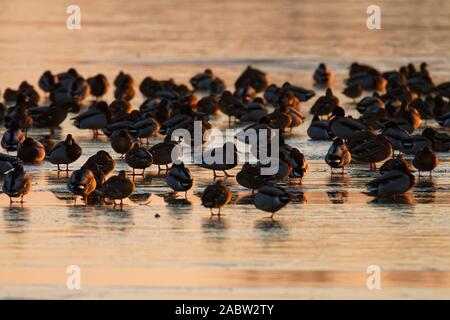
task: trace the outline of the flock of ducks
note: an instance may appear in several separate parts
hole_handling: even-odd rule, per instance
[[[75,198],[82,197],[85,203],[104,203],[108,199],[119,205],[135,191],[134,175],[143,174],[152,165],[158,166],[158,175],[163,171],[166,184],[176,192],[186,193],[194,186],[194,178],[189,168],[177,159],[174,163],[171,154],[184,143],[192,145],[194,141],[182,141],[172,138],[172,132],[181,128],[193,133],[195,121],[200,121],[203,134],[214,126],[210,120],[221,113],[227,115],[230,127],[235,123],[247,123],[242,132],[253,130],[259,134],[265,131],[280,130],[277,172],[268,176],[261,173],[267,162],[244,163],[236,176],[236,183],[253,191],[255,208],[274,214],[291,201],[291,195],[279,185],[281,181],[300,184],[308,169],[308,161],[299,149],[286,143],[285,138],[297,127],[303,124],[306,118],[301,109],[301,103],[315,97],[316,92],[287,82],[279,86],[268,82],[266,73],[249,65],[235,82],[233,91],[228,90],[223,80],[208,69],[190,78],[190,85],[178,84],[173,80],[158,80],[147,76],[137,87],[146,100],[135,110],[129,102],[136,96],[136,85],[131,75],[120,72],[113,81],[114,99],[110,104],[101,99],[111,87],[107,78],[101,74],[85,79],[73,68],[58,74],[47,71],[40,77],[38,85],[45,95],[44,100],[32,85],[25,81],[16,89],[6,89],[3,95],[4,104],[0,104],[0,118],[6,129],[1,140],[1,146],[7,153],[0,154],[0,172],[4,174],[3,192],[11,199],[18,198],[23,202],[23,197],[31,191],[30,175],[24,170],[23,164],[48,161],[69,175],[69,165],[79,159],[83,151],[71,134],[57,144],[53,139],[54,130],[69,116],[76,128],[93,131],[93,140],[101,134],[107,136],[112,148],[132,170],[131,176],[124,171],[107,178],[115,169],[115,160],[108,152],[101,150],[91,157],[79,168],[71,172],[67,187]],[[393,71],[381,72],[372,66],[352,63],[343,93],[352,102],[359,117],[347,116],[339,98],[332,92],[334,73],[322,62],[313,73],[314,84],[317,89],[324,90],[324,94],[316,99],[309,111],[313,117],[306,132],[311,140],[329,140],[331,145],[323,160],[331,167],[331,174],[343,174],[351,162],[366,163],[371,170],[377,170],[377,164],[382,163],[379,177],[367,184],[367,193],[379,197],[395,197],[409,191],[416,183],[414,171],[431,173],[440,164],[436,152],[450,151],[450,136],[428,125],[418,133],[423,124],[434,120],[443,128],[450,128],[450,82],[434,84],[425,62],[417,69],[412,63]],[[232,193],[221,179],[204,188],[201,198],[203,206],[220,215],[222,207],[230,202]],[[238,150],[235,142],[228,142],[210,153],[222,152],[227,161],[209,163],[203,162],[198,166],[212,171],[214,177],[230,177],[228,171],[238,166]],[[28,134],[33,127],[50,129],[50,134],[42,139],[34,139]],[[147,145],[150,137],[163,136],[163,140],[151,146]],[[258,146],[251,145],[252,154],[260,160]],[[411,165],[403,155],[415,155]],[[208,138],[205,134],[202,143],[206,143]]]

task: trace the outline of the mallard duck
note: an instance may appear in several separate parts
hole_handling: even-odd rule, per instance
[[[332,117],[330,121],[330,129],[335,136],[347,140],[353,138],[358,132],[367,129],[367,126],[360,121],[347,116],[346,118],[344,109],[340,107],[335,107],[332,113]]]
[[[190,79],[190,82],[195,91],[210,91],[210,88],[214,78],[214,75],[211,69],[205,69],[205,71],[197,74]]]
[[[240,88],[252,87],[257,93],[262,91],[268,86],[268,82],[266,77],[266,73],[258,69],[248,66],[235,82],[235,87],[237,91]]]
[[[369,113],[373,113],[377,112],[381,109],[384,109],[385,107],[384,103],[377,93],[375,92],[372,96],[368,96],[363,98],[362,100],[357,103],[356,108],[358,112],[362,114]]]
[[[20,202],[23,203],[23,197],[31,191],[31,183],[29,175],[24,170],[23,165],[19,165],[4,175],[4,181],[2,190],[5,194],[9,196],[11,204],[13,202],[12,198],[16,198],[20,197],[21,198]]]
[[[385,198],[383,197],[396,197],[397,195],[401,195],[412,189],[415,184],[415,178],[405,167],[400,167],[400,170],[395,170],[387,172],[380,177],[368,183],[367,186],[369,195]]]
[[[262,98],[258,97],[253,100],[254,101],[249,102],[244,105],[245,111],[245,113],[241,116],[240,121],[241,122],[256,122],[260,121],[260,119],[266,116],[267,116],[268,112],[265,106],[265,104]]]
[[[120,206],[124,205],[123,204],[123,200],[133,194],[135,190],[135,185],[133,181],[126,176],[126,172],[122,170],[117,176],[113,176],[108,179],[103,185],[102,190],[105,197],[114,201],[114,206],[116,206],[116,200],[120,200]]]
[[[197,111],[207,113],[205,114],[214,115],[218,115],[220,112],[219,106],[218,102],[219,100],[217,96],[210,95],[202,98],[197,102]]]
[[[282,188],[271,186],[266,185],[259,189],[257,193],[254,198],[254,203],[256,208],[260,210],[272,213],[270,217],[272,219],[275,213],[285,206],[291,201],[291,195]]]
[[[90,91],[91,95],[95,97],[97,99],[99,99],[107,93],[109,86],[109,84],[107,78],[103,74],[99,74],[95,76],[87,79],[87,81],[90,87]]]
[[[303,102],[307,101],[313,97],[315,96],[315,92],[312,90],[306,89],[297,85],[294,85],[288,82],[285,82],[279,90],[278,94],[278,98],[283,96],[286,91],[288,91],[292,92],[295,97],[301,102]]]
[[[93,130],[93,135],[94,139],[98,137],[98,130],[107,127],[111,120],[111,114],[107,104],[103,101],[93,104],[89,109],[84,112],[73,118],[75,127],[82,129],[89,129]]]
[[[351,149],[351,154],[353,159],[362,162],[371,164],[370,165],[371,170],[376,170],[376,163],[381,162],[392,156],[393,152],[393,149],[391,145],[384,135],[380,134],[374,139],[361,144]]]
[[[34,163],[41,162],[45,157],[45,148],[39,141],[35,141],[32,137],[27,137],[19,147],[17,151],[17,157],[26,163]]]
[[[53,134],[56,128],[58,128],[62,122],[66,119],[69,112],[77,103],[72,101],[68,101],[57,105],[53,103],[47,107],[42,107],[34,108],[30,109],[29,113],[33,119],[33,126],[37,128],[50,128],[50,134]]]
[[[346,96],[354,100],[352,101],[355,102],[355,99],[359,97],[363,94],[363,90],[361,86],[357,83],[355,83],[351,85],[346,87],[343,91],[342,93]]]
[[[1,144],[2,148],[9,152],[17,151],[18,148],[21,143],[25,140],[26,136],[18,126],[12,123],[11,127],[4,132],[2,137]]]
[[[290,114],[290,110],[288,106],[282,106],[278,108],[277,108],[271,113],[266,116],[266,117],[269,121],[270,127],[275,128],[273,129],[278,129],[282,132],[284,132],[286,128],[290,127],[290,126],[292,122],[292,118]]]
[[[229,124],[230,127],[231,123],[231,117],[239,118],[243,112],[244,114],[245,112],[244,107],[241,101],[241,100],[234,96],[233,95],[230,91],[224,91],[221,95],[218,103],[221,111],[228,116]]]
[[[151,117],[144,117],[144,118],[136,122],[129,128],[129,132],[132,136],[137,138],[140,140],[145,138],[148,145],[149,141],[149,137],[156,136],[159,130],[160,130],[160,126],[158,122],[154,119]]]
[[[187,196],[187,191],[191,189],[194,183],[194,179],[189,169],[185,166],[183,162],[179,163],[174,163],[168,171],[165,177],[165,181],[170,188],[177,192],[185,192],[185,196]]]
[[[48,156],[49,156],[49,161],[53,164],[57,164],[57,171],[62,171],[60,167],[61,163],[66,165],[66,171],[69,171],[68,165],[76,161],[81,156],[82,152],[82,148],[76,143],[71,134],[68,134],[65,140],[58,143],[55,146],[50,152]]]
[[[445,133],[438,132],[432,128],[427,128],[423,129],[422,136],[423,136],[431,141],[433,150],[437,151],[438,152],[445,152],[450,151],[450,135],[449,135]]]
[[[289,175],[289,178],[298,180],[302,181],[303,178],[308,170],[309,165],[304,155],[301,151],[296,148],[291,148],[288,155],[286,155],[286,160],[291,166],[291,171]]]
[[[408,138],[401,140],[401,146],[400,151],[407,154],[414,154],[426,147],[432,148],[433,143],[427,138],[422,135],[413,135]]]
[[[413,162],[413,166],[419,171],[419,175],[420,177],[422,171],[428,171],[430,172],[430,176],[432,175],[432,171],[437,167],[439,163],[439,159],[435,152],[429,147],[425,146],[423,149],[418,151],[415,156]]]
[[[130,75],[126,74],[121,71],[116,77],[114,83],[116,87],[115,89],[114,96],[116,99],[121,99],[127,101],[129,101],[133,99],[135,95],[134,85],[134,81]]]
[[[199,166],[207,169],[213,170],[214,178],[218,177],[215,171],[223,171],[226,177],[232,176],[225,171],[231,169],[237,166],[238,161],[238,157],[236,145],[232,142],[227,142],[221,147],[209,150],[207,150],[203,153],[203,157],[202,162]]]
[[[316,69],[313,75],[314,85],[320,88],[323,87],[331,87],[333,82],[334,78],[333,72],[323,63],[320,63],[318,67]]]
[[[0,153],[0,174],[3,174],[16,167],[20,164],[20,160],[16,157],[6,154]]]
[[[109,153],[103,150],[100,150],[95,154],[88,158],[87,160],[81,168],[85,168],[90,169],[95,175],[96,166],[102,172],[104,176],[106,176],[113,171],[113,170],[115,166],[115,162],[114,160]]]
[[[344,142],[341,138],[335,138],[325,157],[325,162],[331,167],[331,171],[333,174],[333,168],[338,168],[342,169],[343,174],[345,168],[351,161],[351,156],[350,152]]]
[[[174,161],[178,159],[172,159],[172,153],[174,149],[179,143],[171,140],[171,135],[167,135],[163,142],[153,145],[149,150],[153,157],[153,164],[157,164],[159,173],[161,170],[161,166],[164,165],[168,171],[168,165]],[[179,158],[180,154],[179,149],[176,156]]]
[[[68,190],[75,195],[79,195],[83,197],[86,205],[87,203],[87,199],[89,195],[95,191],[97,185],[95,177],[91,170],[85,168],[85,169],[74,170],[71,175],[68,182]],[[76,203],[76,197],[75,200]]]
[[[319,116],[315,115],[317,116],[314,116],[310,125],[307,131],[308,136],[313,140],[330,140],[334,138],[334,136],[330,128],[328,120],[320,120]]]
[[[115,121],[119,119],[122,119],[128,116],[132,110],[132,108],[130,102],[124,100],[116,99],[109,105],[109,109],[111,113],[111,117],[113,121]]]
[[[48,94],[52,91],[57,81],[57,80],[56,76],[51,73],[51,71],[45,71],[41,76],[38,81],[38,84],[41,89]]]
[[[131,149],[125,154],[125,160],[128,165],[132,167],[133,173],[132,173],[134,177],[135,173],[135,169],[143,169],[141,175],[144,175],[145,169],[151,166],[153,162],[153,158],[151,153],[146,148],[140,147],[138,143],[135,143]]]
[[[127,153],[131,148],[133,144],[132,138],[130,134],[125,130],[117,130],[119,131],[114,131],[111,136],[110,139],[111,146],[115,152],[119,153],[123,158],[123,155]]]
[[[319,116],[327,116],[331,113],[333,112],[334,108],[338,106],[339,104],[339,99],[335,96],[334,96],[332,91],[329,87],[326,91],[325,95],[318,98],[311,108],[310,111],[311,114]]]
[[[254,191],[262,187],[268,181],[269,177],[261,174],[261,164],[255,164],[245,163],[237,174],[236,176],[236,180],[238,184],[246,188],[251,189],[254,195]]]
[[[232,195],[231,190],[227,187],[219,180],[213,184],[206,187],[203,192],[201,197],[202,205],[205,207],[210,209],[211,215],[213,215],[213,209],[218,207],[218,215],[222,214],[221,213],[221,208],[230,202]]]
[[[391,171],[398,170],[406,172],[407,171],[411,173],[414,172],[414,169],[407,159],[406,159],[400,154],[395,157],[390,159],[383,163],[379,170],[380,174],[384,174]]]

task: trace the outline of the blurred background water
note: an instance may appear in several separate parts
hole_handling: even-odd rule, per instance
[[[0,297],[89,298],[408,298],[450,298],[450,184],[449,155],[440,153],[441,163],[432,178],[422,178],[412,192],[395,202],[379,203],[363,194],[367,180],[376,175],[361,165],[352,165],[347,176],[331,176],[323,161],[329,142],[312,142],[305,136],[309,120],[286,141],[302,150],[310,161],[310,171],[301,187],[288,186],[295,198],[273,222],[254,208],[250,192],[238,186],[232,178],[225,181],[234,193],[232,203],[224,209],[225,217],[210,219],[208,210],[200,206],[199,193],[213,180],[210,172],[192,166],[196,184],[187,201],[172,194],[154,168],[145,178],[136,178],[138,199],[129,200],[121,211],[109,207],[73,206],[66,192],[67,177],[58,176],[50,163],[26,166],[33,179],[33,190],[23,207],[10,208],[7,197],[0,194]],[[23,79],[35,84],[42,72],[48,69],[58,73],[74,66],[85,77],[102,72],[111,80],[121,69],[132,74],[137,84],[146,76],[186,83],[192,75],[210,66],[231,88],[236,77],[249,64],[267,71],[270,82],[280,84],[286,81],[312,88],[312,72],[319,62],[325,61],[336,74],[335,93],[341,92],[348,65],[354,61],[370,63],[383,70],[396,68],[405,63],[427,61],[436,82],[450,79],[450,1],[444,1],[294,1],[216,1],[146,0],[44,1],[2,0],[0,4],[0,90],[18,86]],[[91,133],[75,129],[67,119],[55,136],[59,140],[71,131],[83,148],[83,155],[73,166],[79,166],[100,148],[113,153],[106,139],[91,141]],[[373,263],[382,267],[382,291],[371,291],[366,288],[366,268]],[[82,291],[71,291],[66,288],[66,268],[74,263],[82,269]],[[66,7],[75,3],[81,7],[81,30],[66,30]],[[366,8],[372,4],[380,5],[382,30],[368,30]],[[224,129],[227,120],[220,116],[211,122]],[[48,134],[46,130],[33,129],[30,134],[36,138]],[[132,104],[136,109],[144,99],[138,93]],[[348,99],[339,95],[345,107],[351,109]],[[127,168],[123,161],[117,160],[117,169]],[[312,102],[302,104],[305,114]],[[111,91],[106,98],[112,100]]]

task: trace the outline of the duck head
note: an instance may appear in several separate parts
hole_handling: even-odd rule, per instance
[[[71,134],[68,134],[65,141],[67,145],[71,146],[74,142],[74,140]]]
[[[337,106],[333,109],[332,113],[332,117],[345,117],[345,111],[342,107],[338,106]]]

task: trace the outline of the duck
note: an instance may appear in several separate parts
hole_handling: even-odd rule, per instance
[[[334,136],[338,137],[342,139],[347,140],[353,138],[359,132],[368,128],[365,124],[358,120],[345,116],[345,112],[343,108],[338,106],[334,108],[332,113],[332,117],[330,121],[330,129]]]
[[[335,137],[334,136],[330,128],[330,125],[329,120],[320,120],[319,116],[315,115],[312,120],[310,125],[307,130],[307,134],[310,138],[312,140],[331,140]]]
[[[396,170],[404,171],[408,171],[409,173],[413,173],[414,169],[407,159],[405,159],[403,155],[399,153],[396,157],[389,159],[385,162],[383,164],[380,168],[379,171],[382,175],[388,172]]]
[[[309,100],[313,97],[315,96],[315,92],[312,90],[307,89],[297,85],[294,85],[288,82],[285,82],[281,87],[278,92],[278,97],[281,97],[286,93],[284,92],[288,91],[292,92],[297,99],[301,102],[305,102]]]
[[[56,128],[58,128],[63,121],[67,118],[69,111],[78,103],[73,101],[68,101],[58,105],[53,103],[49,106],[45,107],[43,106],[36,108],[31,108],[29,112],[33,120],[33,126],[37,128],[50,128],[50,134],[53,135]]]
[[[135,169],[142,169],[141,175],[144,175],[145,169],[151,166],[153,162],[153,158],[152,154],[148,150],[143,147],[140,147],[138,143],[135,143],[131,149],[125,154],[125,160],[127,164],[131,167],[133,171],[132,175],[135,176]]]
[[[450,128],[450,112],[444,114],[437,119],[438,124],[443,127],[448,128]]]
[[[123,200],[133,194],[135,190],[135,185],[133,181],[128,178],[125,171],[121,170],[117,176],[112,176],[104,183],[102,187],[103,195],[107,198],[113,200],[115,206],[117,205],[115,200],[120,200],[120,206],[124,205],[123,204]]]
[[[68,134],[65,140],[58,143],[55,146],[50,152],[48,156],[49,160],[52,164],[56,164],[58,172],[61,171],[60,167],[61,163],[66,165],[66,172],[70,171],[68,165],[74,162],[79,159],[82,153],[82,148],[77,144],[73,138],[72,134]]]
[[[254,198],[254,203],[256,208],[263,211],[272,213],[270,217],[272,220],[275,214],[275,213],[288,204],[291,200],[291,195],[284,189],[280,187],[271,186],[269,185],[265,185],[259,189]]]
[[[175,154],[172,154],[174,149],[178,146],[178,142],[172,140],[170,135],[167,135],[163,142],[158,143],[152,146],[149,150],[152,155],[153,159],[153,164],[157,164],[159,173],[161,171],[161,167],[163,164],[166,168],[166,172],[168,169],[168,165],[172,163],[173,161],[178,160],[172,158]],[[180,150],[177,150],[176,155],[177,158],[180,156]]]
[[[218,180],[214,184],[208,185],[204,190],[201,197],[202,204],[205,208],[209,208],[212,216],[213,214],[214,216],[213,209],[218,208],[217,216],[221,214],[221,208],[230,202],[232,197],[232,193],[230,189],[224,185],[222,181]]]
[[[232,142],[227,142],[221,147],[208,150],[203,153],[203,157],[202,162],[199,166],[213,171],[214,178],[218,177],[215,171],[223,171],[226,177],[232,177],[225,171],[232,169],[237,166],[238,162],[238,157],[236,145]]]
[[[50,93],[54,88],[57,81],[58,81],[55,75],[53,75],[51,71],[47,70],[41,76],[38,81],[38,85],[45,93],[50,94]]]
[[[256,122],[260,121],[260,119],[266,116],[267,116],[268,112],[266,108],[265,103],[263,99],[259,97],[256,98],[252,100],[254,101],[249,102],[244,105],[245,111],[245,113],[241,116],[240,121],[241,122]]]
[[[251,66],[247,66],[247,67],[244,71],[238,78],[235,82],[235,89],[250,87],[254,89],[258,93],[264,91],[268,85],[268,81],[267,78],[266,73],[262,71]]]
[[[98,130],[107,127],[111,120],[111,114],[107,104],[103,101],[93,104],[89,109],[84,112],[73,118],[75,127],[82,129],[89,129],[93,130],[93,136],[95,140],[98,136]]]
[[[170,188],[176,192],[185,192],[185,197],[187,197],[187,191],[193,187],[194,182],[194,178],[191,173],[189,169],[185,166],[183,162],[174,162],[170,169],[166,172],[165,181]]]
[[[439,163],[439,159],[435,152],[430,148],[430,147],[426,146],[421,150],[420,150],[416,153],[414,158],[413,161],[413,165],[419,172],[419,177],[421,174],[421,172],[425,171],[429,171],[431,178],[432,172],[436,167],[437,167]]]
[[[14,203],[13,202],[12,198],[21,198],[20,203],[23,203],[23,197],[31,191],[32,186],[29,174],[25,171],[23,166],[20,163],[18,166],[6,173],[4,177],[4,181],[2,189],[5,194],[10,197],[10,204]]]
[[[43,138],[39,139],[39,141],[44,147],[46,155],[48,155],[52,149],[53,149],[56,144],[55,140],[49,135],[45,135]]]
[[[391,145],[384,135],[381,134],[370,140],[364,143],[358,145],[351,149],[352,159],[362,162],[370,164],[370,170],[376,170],[376,163],[381,162],[391,157],[393,153],[393,149]]]
[[[0,153],[0,174],[3,174],[14,168],[18,166],[21,162],[17,157],[9,155],[9,154]]]
[[[272,112],[265,117],[269,120],[270,127],[275,128],[273,129],[278,129],[282,132],[284,132],[286,128],[290,127],[292,123],[292,118],[290,114],[290,110],[288,106],[281,106],[277,108]]]
[[[119,99],[127,101],[131,101],[134,97],[135,96],[134,81],[132,77],[128,74],[126,74],[121,71],[120,72],[116,77],[114,81],[115,89],[114,95],[115,99]]]
[[[199,73],[193,76],[190,80],[190,82],[195,91],[205,91],[209,92],[211,87],[212,82],[215,77],[211,69],[205,69],[204,72]]]
[[[405,193],[414,187],[416,181],[414,175],[410,173],[408,169],[400,166],[399,170],[395,170],[389,171],[384,174],[368,183],[367,186],[368,194],[374,196],[382,198],[389,198],[391,197],[396,198],[397,195],[401,195]]]
[[[376,91],[372,96],[368,96],[363,98],[362,100],[357,103],[356,107],[357,111],[361,114],[378,112],[380,109],[384,109],[385,107],[383,100],[380,97]]]
[[[438,132],[432,128],[428,127],[423,130],[422,135],[423,136],[431,141],[433,150],[437,151],[438,152],[446,152],[450,151],[450,135],[449,135],[445,133]]]
[[[114,151],[121,155],[122,159],[126,153],[130,150],[133,144],[133,140],[130,134],[125,130],[117,130],[119,131],[114,131],[111,136],[110,139],[111,146]]]
[[[422,135],[411,135],[410,137],[405,139],[401,140],[401,146],[400,151],[406,154],[414,154],[426,147],[432,148],[433,143],[427,138]]]
[[[355,83],[351,85],[346,87],[343,91],[343,92],[341,93],[350,98],[355,102],[355,100],[363,94],[363,89],[360,85],[359,83]]]
[[[1,142],[1,146],[8,152],[12,152],[18,150],[20,144],[25,140],[26,136],[22,131],[16,124],[12,124],[9,129],[6,130],[3,134]]]
[[[302,179],[306,173],[308,169],[309,165],[307,160],[303,153],[298,149],[287,144],[284,138],[280,136],[279,143],[279,160],[286,162],[289,166],[289,179],[293,179],[298,181],[301,183]]]
[[[321,88],[323,87],[327,88],[331,87],[334,79],[334,75],[332,71],[323,63],[320,63],[314,72],[313,76],[314,84],[315,86]]]
[[[221,95],[218,103],[220,109],[224,114],[228,116],[229,127],[231,124],[231,118],[233,117],[238,118],[242,115],[240,114],[245,112],[243,104],[240,99],[236,98],[230,91],[226,90]]]
[[[237,173],[236,178],[237,183],[245,188],[252,190],[252,195],[257,190],[266,184],[269,178],[269,177],[261,174],[261,164],[258,163],[254,164],[246,162],[242,167],[241,170]]]
[[[88,78],[87,81],[90,87],[90,91],[91,95],[95,97],[98,100],[107,93],[107,92],[109,88],[109,84],[107,78],[103,74],[99,74],[95,76]]]
[[[351,154],[346,145],[344,141],[340,138],[335,138],[327,153],[325,157],[325,161],[331,168],[331,172],[333,175],[333,168],[337,168],[341,169],[343,174],[346,166],[351,162]]]
[[[218,115],[220,112],[220,110],[218,102],[219,100],[217,96],[213,95],[209,95],[200,99],[197,103],[196,107],[198,112],[202,112],[207,114],[210,115]]]
[[[90,169],[95,175],[96,168],[97,166],[104,176],[110,175],[109,174],[114,170],[115,166],[115,162],[114,160],[109,153],[103,150],[99,150],[98,152],[93,155],[89,157],[83,165],[82,168],[86,168]]]
[[[39,141],[35,141],[32,137],[27,137],[19,147],[17,151],[17,157],[21,160],[26,163],[37,163],[42,161],[45,157],[45,149],[43,145]]]
[[[399,126],[396,122],[392,121],[387,121],[383,126],[382,133],[390,143],[392,146],[394,150],[403,150],[404,148],[402,142],[410,138],[411,137],[409,133],[404,129]]]
[[[85,97],[89,95],[90,91],[90,87],[88,83],[83,77],[79,76],[78,75],[71,83],[67,91],[68,96],[69,100],[72,100],[80,102],[85,99]]]
[[[111,113],[111,117],[112,121],[115,121],[127,117],[130,113],[132,109],[130,102],[128,101],[123,100],[119,99],[116,99],[110,103],[109,108],[109,109]]]
[[[87,206],[87,200],[89,195],[95,191],[97,185],[95,177],[91,170],[84,168],[85,169],[74,170],[71,175],[69,179],[67,187],[69,191],[75,195],[82,196]],[[76,204],[76,197],[75,202]]]
[[[333,94],[332,90],[329,88],[327,88],[325,95],[318,98],[311,108],[310,111],[311,114],[319,116],[327,116],[331,113],[333,112],[334,108],[338,106],[339,104],[339,99],[335,96]]]
[[[129,132],[132,136],[137,138],[140,140],[145,138],[147,145],[149,142],[149,138],[157,135],[158,131],[160,130],[160,126],[159,124],[154,118],[150,117],[145,117],[140,120],[136,122],[129,128]]]

